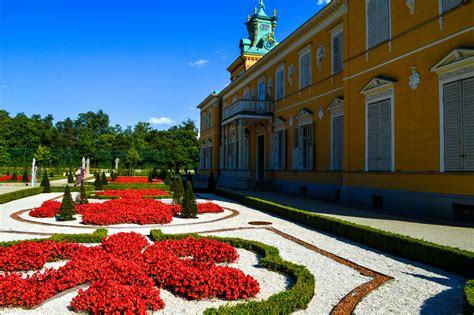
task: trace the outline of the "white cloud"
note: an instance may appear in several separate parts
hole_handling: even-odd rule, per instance
[[[209,60],[204,59],[200,59],[195,61],[188,64],[192,67],[195,67],[199,69],[205,67],[209,62]]]
[[[330,0],[318,0],[317,4],[319,5],[328,4],[332,1]]]
[[[153,125],[170,125],[174,123],[175,122],[171,119],[166,117],[151,117],[148,122]]]

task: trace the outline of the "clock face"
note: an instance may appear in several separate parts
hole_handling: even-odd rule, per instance
[[[260,30],[269,30],[270,27],[268,26],[270,25],[262,24],[260,26]]]
[[[267,34],[264,39],[265,41],[264,45],[266,49],[271,49],[275,44],[275,40],[273,35],[271,34]]]
[[[270,49],[272,48],[274,43],[269,41],[266,41],[264,45],[266,49]]]

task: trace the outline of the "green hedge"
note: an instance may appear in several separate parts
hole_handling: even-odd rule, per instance
[[[231,306],[227,305],[221,306],[218,309],[212,308],[205,310],[204,314],[288,314],[299,310],[306,309],[313,296],[315,287],[315,281],[314,277],[306,267],[283,260],[279,255],[278,249],[259,242],[235,238],[229,238],[215,237],[211,236],[206,238],[217,240],[221,242],[225,242],[235,247],[242,248],[255,252],[261,255],[260,265],[270,270],[290,275],[295,278],[295,283],[290,289],[273,295],[266,300],[262,301],[249,301],[244,303]],[[154,241],[169,239],[181,239],[190,236],[201,239],[201,235],[193,234],[165,235],[159,230],[151,230],[151,236]]]
[[[397,256],[403,257],[438,267],[469,278],[474,277],[474,253],[472,252],[438,244],[422,240],[345,221],[285,206],[260,199],[246,196],[222,190],[215,190],[214,193],[227,198],[235,200],[245,205],[271,213],[314,228],[323,231],[372,247]]]
[[[136,189],[157,189],[167,191],[169,191],[169,187],[167,185],[159,183],[158,184],[144,183],[119,183],[109,182],[108,185],[103,186],[104,190],[115,190]],[[93,186],[93,183],[86,183],[85,187],[92,186]]]
[[[60,242],[64,242],[66,241],[76,243],[101,243],[103,238],[107,236],[107,229],[98,229],[91,234],[53,234],[50,238],[34,239],[21,240],[17,241],[0,242],[0,247],[10,247],[19,243],[27,241],[42,242],[46,240],[50,240]]]
[[[43,192],[43,187],[36,187],[32,188],[24,189],[8,193],[2,194],[0,196],[0,204],[3,204],[12,201],[27,197],[32,196],[39,194]]]
[[[43,192],[43,187],[33,187],[35,188],[30,188],[12,192],[3,194],[0,195],[0,204],[3,204],[12,201],[32,196],[37,195]],[[60,193],[65,191],[65,187],[59,186],[51,186],[51,193]],[[70,186],[71,192],[79,192],[80,187],[76,186]],[[93,191],[93,187],[86,187],[86,191]]]
[[[92,193],[88,194],[87,197],[91,199],[104,200],[109,200],[121,198],[117,196],[112,196],[96,195]],[[153,199],[168,199],[173,197],[170,195],[166,195],[168,196],[145,196],[142,198]]]
[[[464,289],[465,312],[465,314],[474,314],[474,280],[468,280]]]

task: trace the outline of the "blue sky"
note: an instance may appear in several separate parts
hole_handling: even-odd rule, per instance
[[[112,124],[134,125],[139,121],[151,121],[156,128],[166,128],[187,118],[198,120],[199,114],[195,106],[214,90],[222,89],[230,81],[226,68],[239,54],[239,39],[247,35],[244,23],[259,0],[25,0],[0,0],[0,109],[4,109],[13,114],[23,112],[27,114],[52,114],[56,121],[68,117],[75,118],[78,113],[102,109],[109,114]],[[282,40],[319,10],[324,4],[325,0],[265,0],[266,10],[269,15],[276,7],[279,18],[276,35],[278,41]]]

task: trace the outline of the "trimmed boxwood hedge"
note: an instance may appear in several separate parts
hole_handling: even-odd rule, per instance
[[[298,310],[306,309],[314,294],[315,285],[315,281],[314,277],[306,267],[283,260],[280,256],[277,248],[255,241],[246,240],[237,238],[227,238],[208,236],[207,238],[216,240],[227,243],[237,248],[241,248],[255,252],[261,255],[260,265],[270,270],[290,275],[295,278],[295,283],[290,289],[270,296],[267,300],[261,301],[249,301],[245,303],[231,306],[227,305],[221,306],[218,309],[212,308],[205,310],[204,314],[288,314]],[[180,239],[192,236],[198,239],[202,237],[196,234],[186,234],[170,235],[164,234],[159,230],[152,230],[150,234],[152,239],[156,241],[168,239]]]
[[[109,200],[121,198],[117,196],[94,195],[96,194],[91,193],[87,195],[88,198],[100,200]],[[142,198],[153,199],[167,199],[172,198],[172,194],[165,196],[145,196]]]
[[[110,181],[106,187],[103,188],[106,190],[115,190],[136,189],[157,189],[165,191],[169,191],[169,187],[166,185],[162,183],[158,183],[154,184],[150,183],[115,183],[111,181]],[[93,183],[85,183],[85,186],[93,186]]]
[[[465,314],[474,314],[474,280],[468,280],[464,289],[465,312]]]
[[[34,239],[30,239],[14,241],[0,242],[0,247],[10,247],[19,243],[27,241],[39,242],[43,242],[47,240],[57,241],[58,242],[62,242],[66,241],[76,243],[101,243],[102,239],[106,237],[108,232],[107,229],[98,229],[91,234],[54,234],[48,238]]]
[[[474,277],[474,253],[469,251],[437,244],[403,235],[377,229],[306,211],[300,210],[257,198],[245,196],[231,192],[220,190],[215,190],[214,193],[227,198],[235,200],[245,205],[271,213],[314,228],[320,230],[387,252],[394,255],[417,261],[441,268],[466,277]]]
[[[32,196],[37,195],[43,192],[43,187],[33,187],[35,188],[30,188],[12,192],[3,194],[0,195],[0,204],[3,204],[12,201]],[[62,186],[51,186],[51,193],[57,193],[64,192],[66,187]],[[70,186],[70,192],[79,192],[80,187],[76,186]],[[92,191],[94,187],[86,187],[86,191]]]

